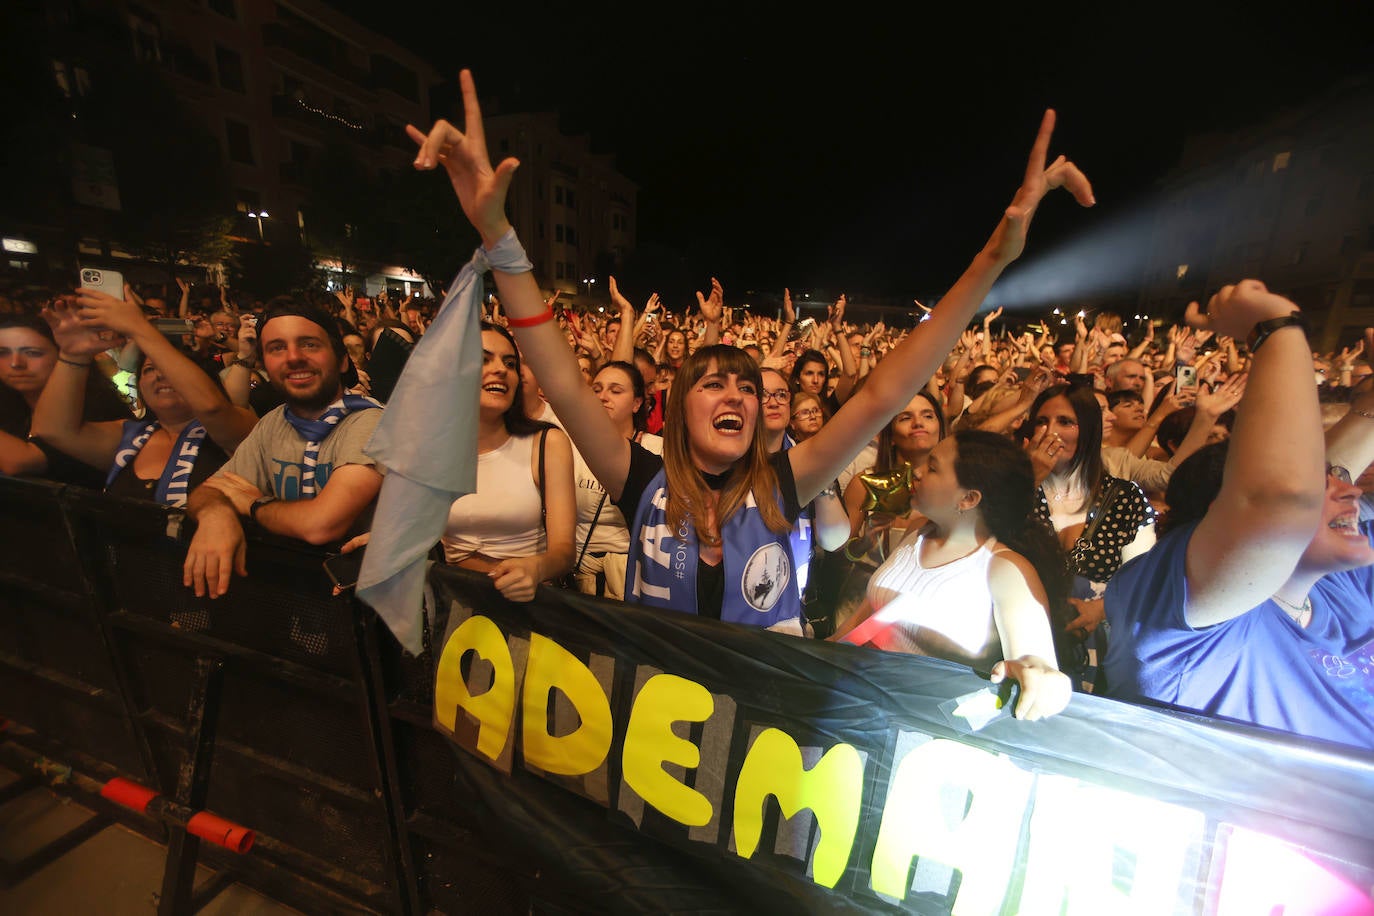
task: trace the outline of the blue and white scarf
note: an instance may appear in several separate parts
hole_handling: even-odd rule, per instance
[[[300,484],[300,499],[312,499],[317,495],[316,468],[321,444],[334,430],[344,417],[353,412],[382,407],[380,403],[370,398],[357,395],[348,394],[332,404],[319,418],[309,419],[298,416],[287,406],[284,411],[284,418],[306,442],[302,464],[303,468]]]
[[[183,428],[165,465],[154,492],[154,498],[162,506],[183,507],[187,501],[190,478],[203,441],[208,432],[198,420],[191,420]],[[105,484],[107,490],[121,472],[130,464],[153,435],[163,427],[156,421],[129,420],[124,423],[118,448]]]
[[[777,534],[766,526],[752,492],[743,507],[734,513],[721,529],[724,584],[721,619],[726,622],[765,627],[800,621],[801,609],[788,534]],[[660,469],[644,492],[632,523],[631,557],[627,565],[625,598],[650,606],[698,614],[697,595],[698,541],[689,518],[674,533],[667,524],[666,470]]]

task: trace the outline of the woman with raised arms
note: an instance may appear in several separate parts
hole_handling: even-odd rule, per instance
[[[1047,110],[1032,150],[1022,185],[985,246],[935,310],[870,375],[864,387],[812,438],[770,458],[759,418],[762,390],[759,368],[748,355],[732,347],[704,346],[685,361],[669,395],[661,459],[619,435],[604,408],[581,381],[576,360],[558,330],[531,273],[493,269],[502,301],[523,352],[584,459],[631,522],[631,550],[625,595],[641,604],[800,633],[800,611],[786,536],[802,507],[833,482],[860,444],[868,442],[912,397],[938,367],[1002,271],[1022,253],[1029,225],[1041,200],[1052,188],[1065,187],[1085,206],[1094,203],[1088,179],[1063,156],[1045,166],[1055,115]],[[474,82],[468,70],[460,75],[465,112],[465,131],[439,120],[427,134],[410,125],[407,132],[419,146],[416,169],[445,168],[467,218],[478,231],[494,265],[523,263],[523,254],[503,208],[517,160],[507,158],[493,168],[488,157]]]

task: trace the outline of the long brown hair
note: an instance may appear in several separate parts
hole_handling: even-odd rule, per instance
[[[743,351],[731,346],[714,345],[701,348],[685,358],[670,389],[664,418],[662,454],[668,487],[667,523],[671,531],[678,531],[688,517],[704,521],[710,503],[709,488],[702,473],[691,460],[685,412],[685,398],[698,381],[710,372],[713,362],[717,373],[737,376],[738,380],[753,382],[761,413],[761,374],[757,363]],[[778,482],[767,451],[765,430],[756,413],[752,442],[743,457],[734,463],[716,505],[716,531],[706,531],[700,523],[695,525],[698,541],[711,547],[720,544],[720,531],[735,511],[742,509],[750,492],[754,493],[763,522],[772,531],[782,535],[791,528],[778,504]]]

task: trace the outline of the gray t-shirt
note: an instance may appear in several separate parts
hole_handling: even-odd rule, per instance
[[[283,417],[285,407],[278,407],[264,416],[218,473],[232,472],[250,481],[262,492],[288,501],[299,499],[305,441]],[[384,474],[384,468],[363,451],[382,415],[382,409],[373,408],[350,413],[340,421],[334,431],[321,443],[316,468],[316,489],[325,488],[333,470],[344,465],[363,465]]]

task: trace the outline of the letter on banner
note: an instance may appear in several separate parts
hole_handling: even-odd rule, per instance
[[[864,775],[863,760],[856,749],[846,743],[833,746],[810,771],[805,770],[800,749],[792,738],[778,729],[768,728],[759,734],[747,753],[737,781],[734,808],[734,840],[737,853],[746,860],[754,854],[761,836],[764,800],[774,794],[784,817],[791,818],[804,808],[812,810],[822,833],[813,855],[812,870],[813,880],[821,886],[834,887],[848,863],[859,819]]]
[[[530,653],[526,669],[523,697],[523,752],[525,761],[530,765],[551,774],[570,776],[582,775],[597,770],[608,754],[612,736],[612,719],[609,700],[592,672],[577,658],[556,642],[537,633],[531,633]],[[554,736],[549,733],[548,722],[549,693],[554,689],[562,690],[582,720],[577,728],[566,736]]]
[[[453,633],[444,647],[436,671],[435,710],[437,721],[451,732],[456,732],[457,710],[461,708],[478,721],[477,751],[494,761],[500,758],[510,734],[515,705],[515,678],[513,661],[504,636],[496,624],[487,617],[474,615],[462,623]],[[475,696],[470,693],[461,671],[461,660],[468,650],[474,650],[480,658],[489,662],[495,671],[489,690]]]
[[[687,826],[703,826],[712,819],[712,806],[706,796],[673,778],[663,767],[664,762],[693,770],[701,764],[701,753],[697,746],[673,733],[672,726],[675,721],[705,722],[714,712],[714,702],[709,691],[698,683],[675,675],[659,674],[647,681],[640,690],[633,705],[624,742],[623,775],[626,782],[642,799],[669,817]]]
[[[870,886],[879,893],[901,901],[907,894],[912,858],[925,857],[959,870],[963,874],[953,912],[961,914],[999,913],[1016,859],[1021,823],[1034,777],[1006,760],[977,748],[938,738],[917,746],[898,763],[892,776],[871,864]],[[971,791],[972,802],[965,816],[957,823],[948,823],[942,801],[942,793]]]
[[[1374,902],[1368,893],[1319,865],[1298,848],[1272,837],[1241,828],[1227,825],[1219,836],[1230,830],[1225,846],[1224,871],[1216,910],[1217,916],[1241,916],[1248,913],[1283,913],[1292,916],[1313,916],[1331,914],[1343,916],[1371,916],[1374,912]]]
[[[1031,844],[1024,865],[1026,875],[1018,910],[1023,913],[1099,913],[1144,914],[1171,913],[1179,909],[1181,882],[1190,885],[1184,899],[1191,899],[1192,875],[1196,873],[1198,852],[1204,835],[1205,819],[1199,811],[1082,782],[1070,777],[1041,774],[1036,785],[1035,806],[1030,825]],[[1131,862],[1130,875],[1116,875],[1116,862]],[[1091,813],[1091,839],[1085,842],[1083,828],[1087,814]]]

